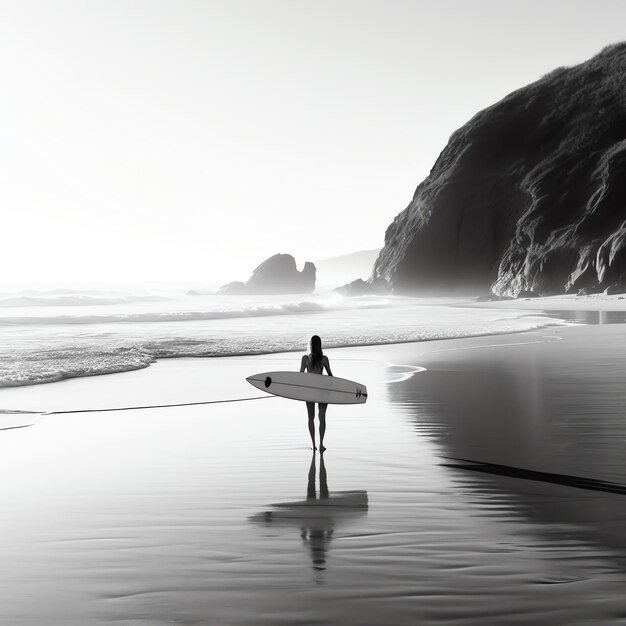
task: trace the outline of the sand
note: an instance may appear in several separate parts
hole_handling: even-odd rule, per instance
[[[329,408],[324,468],[310,449],[303,405],[279,398],[192,407],[45,416],[0,416],[1,423],[26,426],[0,432],[0,471],[3,495],[0,504],[0,623],[9,625],[322,624],[626,624],[625,496],[450,467],[448,456],[626,484],[626,385],[626,328],[622,324],[552,329],[512,335],[327,351],[335,374],[367,383],[370,396],[367,404]],[[298,368],[299,354],[282,354],[263,357],[166,360],[140,371],[0,391],[2,409],[58,410],[231,399],[258,395],[243,377],[257,371]]]
[[[476,302],[475,298],[470,301],[471,306],[479,308],[526,309],[537,311],[549,311],[570,312],[618,312],[622,314],[621,322],[626,314],[626,295],[622,294],[605,295],[601,293],[584,296],[570,295],[562,295],[504,300],[492,302]],[[589,323],[600,323],[597,318]]]

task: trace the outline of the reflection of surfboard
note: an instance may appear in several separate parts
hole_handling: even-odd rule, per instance
[[[256,374],[245,379],[256,388],[277,396],[303,401],[334,404],[346,404],[365,403],[367,399],[367,388],[360,383],[332,376],[328,376],[319,374],[288,371],[278,371]]]
[[[353,523],[359,518],[367,515],[368,509],[368,496],[366,491],[345,491],[330,494],[326,497],[314,498],[298,501],[273,504],[273,509],[259,513],[249,518],[249,522],[280,528],[297,528],[304,544],[309,548],[313,569],[317,571],[322,571],[326,569],[327,554],[336,528]]]
[[[316,525],[320,523],[329,523],[334,524],[368,513],[368,496],[367,491],[346,491],[344,492],[334,492],[327,498],[308,499],[299,501],[273,504],[274,510],[260,513],[251,517],[249,521],[268,523],[281,523],[301,525]]]

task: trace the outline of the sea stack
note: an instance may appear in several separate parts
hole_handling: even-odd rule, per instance
[[[223,295],[282,294],[312,293],[315,289],[316,267],[312,262],[306,262],[302,271],[298,271],[294,257],[288,254],[277,254],[267,259],[256,268],[249,280],[245,283],[237,281],[222,286],[218,293]]]
[[[522,290],[544,295],[575,292],[622,291],[626,290],[626,42],[610,46],[579,66],[559,68],[479,113],[455,133],[435,163],[429,176],[419,185],[410,204],[386,230],[385,244],[376,262],[369,283],[387,286],[395,292],[492,292],[498,295],[517,296]]]

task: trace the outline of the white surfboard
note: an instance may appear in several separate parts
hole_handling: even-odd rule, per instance
[[[332,404],[348,404],[365,403],[367,399],[367,388],[359,383],[338,377],[312,373],[288,371],[277,371],[255,374],[245,379],[255,387],[274,395],[296,400]]]

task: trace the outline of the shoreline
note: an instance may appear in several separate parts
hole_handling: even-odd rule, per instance
[[[100,372],[61,376],[57,379],[44,382],[38,381],[16,384],[12,383],[0,384],[0,393],[4,389],[50,385],[76,379],[105,376],[127,373],[148,369],[161,361],[172,360],[209,360],[254,357],[271,357],[275,355],[290,354],[302,354],[302,349],[295,349],[266,352],[260,352],[202,355],[167,355],[155,357],[153,362],[138,366],[104,372]],[[580,324],[573,324],[563,320],[563,324],[550,324],[534,329],[494,332],[448,337],[435,337],[416,340],[410,339],[397,341],[333,345],[324,348],[324,352],[338,350],[390,346],[390,347],[411,344],[420,344],[432,342],[444,342],[460,340],[523,334],[549,328],[574,326]]]
[[[626,294],[592,294],[584,296],[568,295],[544,296],[532,298],[526,298],[478,302],[474,300],[475,308],[493,308],[513,309],[517,308],[524,309],[535,309],[547,311],[561,310],[574,312],[587,310],[592,311],[626,311]]]
[[[100,364],[98,360],[110,358],[110,352],[115,352],[115,346],[105,349],[103,354],[95,354],[96,363],[88,369],[73,370],[76,365],[69,364],[68,369],[46,374],[44,379],[36,378],[0,381],[0,393],[5,389],[37,386],[57,383],[77,378],[84,378],[137,371],[149,368],[159,361],[175,359],[209,359],[236,358],[246,356],[265,356],[275,354],[302,352],[300,347],[291,349],[277,348],[266,350],[251,350],[244,352],[221,352],[206,354],[164,352],[144,350],[139,343],[135,348],[135,358],[123,364],[119,363],[114,366]],[[434,335],[403,339],[396,337],[392,339],[380,339],[346,342],[331,340],[325,345],[325,349],[337,349],[406,344],[476,337],[493,336],[527,332],[538,329],[571,324],[567,321],[538,309],[533,311],[537,317],[545,319],[524,328],[480,331],[465,330],[460,334],[455,334],[449,329],[432,329],[423,331]],[[441,304],[435,304],[444,308],[465,308],[469,310],[473,309],[473,302],[462,302],[452,303]],[[507,322],[517,319],[513,317]],[[496,310],[499,307],[490,307]]]
[[[72,376],[48,383],[0,387],[0,410],[11,415],[22,413],[43,417],[46,413],[58,413],[65,408],[68,412],[133,410],[132,406],[110,407],[100,395],[100,388],[105,389],[109,398],[120,380],[123,388],[144,387],[153,378],[157,381],[166,378],[172,371],[181,371],[186,376],[197,379],[203,370],[212,371],[223,367],[236,369],[240,364],[260,362],[272,367],[277,361],[290,363],[285,369],[298,369],[300,350],[267,353],[220,356],[179,356],[158,358],[147,367],[83,376]],[[579,333],[596,325],[565,323],[545,325],[537,329],[412,341],[341,346],[323,349],[334,363],[342,360],[357,362],[362,358],[379,361],[381,366],[393,359],[404,361],[394,367],[414,369],[400,376],[405,379],[428,370],[423,361],[436,354],[502,348],[553,341],[562,331],[567,335]],[[226,381],[220,376],[220,396],[210,391],[210,385],[204,385],[199,389],[197,380],[192,383],[189,397],[176,396],[172,406],[227,402],[236,402],[256,395],[257,390],[244,381]],[[98,390],[95,396],[98,407],[67,406],[63,398],[84,395],[81,387]],[[145,405],[147,410],[160,403],[166,409],[169,405],[158,398],[171,397],[160,389],[155,401],[136,401],[140,405]],[[37,398],[54,398],[52,408],[37,408]],[[517,340],[526,336],[528,340]]]
[[[370,340],[359,337],[341,336],[345,331],[335,335],[325,327],[326,349],[330,345],[333,349],[424,342],[525,332],[533,329],[572,324],[626,322],[626,301],[619,300],[620,296],[587,296],[583,298],[556,296],[531,300],[478,303],[474,300],[445,298],[445,303],[427,297],[422,305],[420,298],[411,299],[416,305],[414,326],[405,312],[403,322],[391,333],[388,328],[376,328],[375,321],[370,333],[374,338]],[[31,350],[20,356],[14,366],[6,365],[3,371],[4,380],[0,385],[0,389],[56,383],[71,379],[142,370],[163,359],[206,358],[226,358],[246,355],[261,356],[286,352],[300,352],[301,348],[291,348],[298,343],[296,333],[289,341],[273,340],[261,350],[259,344],[262,333],[258,336],[253,334],[253,344],[243,345],[239,339],[233,346],[213,338],[203,349],[202,338],[197,342],[199,354],[187,349],[188,338],[182,337],[180,346],[175,346],[176,339],[165,341],[164,346],[150,344],[150,340],[126,341],[120,345],[104,343],[90,354],[91,346],[76,344],[76,350],[68,337],[68,355],[57,357],[55,351],[62,353],[66,348],[62,343],[52,349],[51,355],[36,365],[37,354]],[[468,311],[467,324],[460,320],[455,328],[454,318],[439,325],[427,321],[421,326],[422,312],[428,317],[430,305],[444,309]],[[484,319],[484,313],[472,321],[471,310],[486,310],[493,312],[503,311],[503,319]],[[309,323],[296,317],[299,332]],[[524,320],[525,316],[537,316],[536,320]],[[267,337],[274,337],[272,331],[268,329]],[[593,314],[593,309],[607,312]],[[211,342],[221,347],[216,350]],[[463,328],[460,335],[456,328]]]

